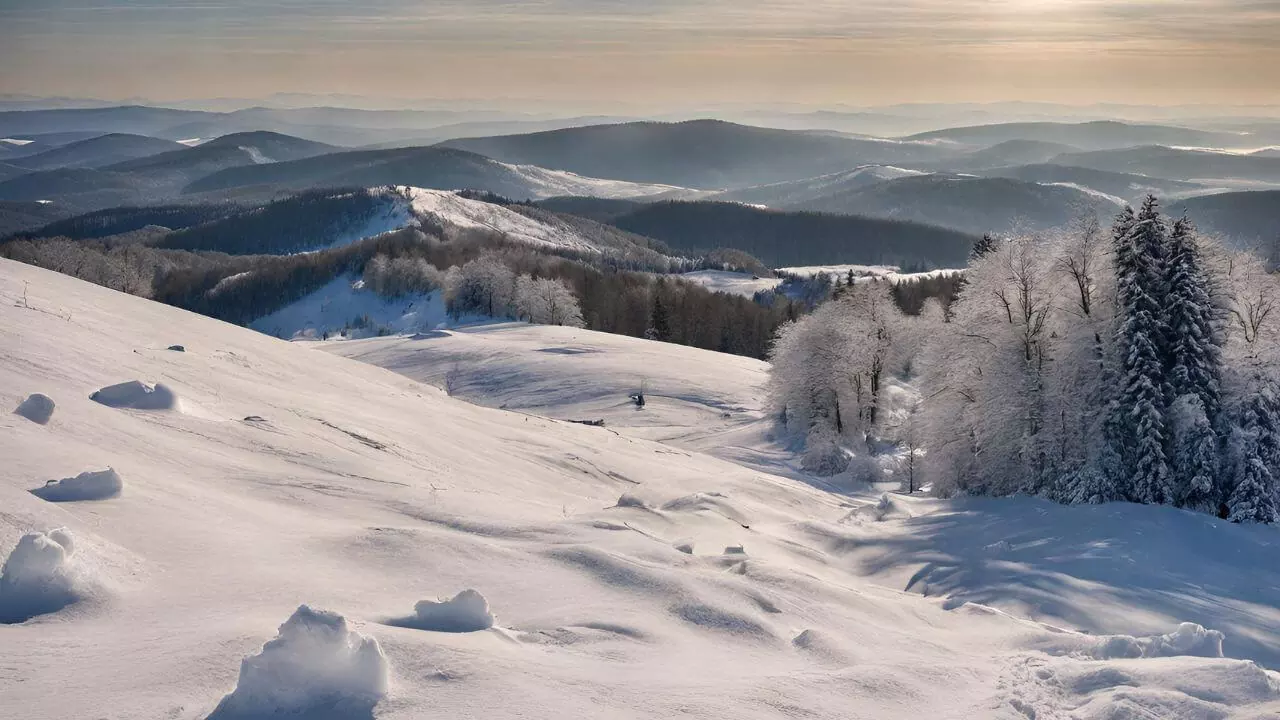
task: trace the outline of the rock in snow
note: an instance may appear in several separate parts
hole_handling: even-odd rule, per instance
[[[117,497],[121,494],[123,487],[123,480],[113,468],[100,471],[86,471],[74,477],[50,481],[41,487],[33,489],[31,493],[45,500],[52,502],[86,501],[101,500]]]
[[[14,413],[41,425],[47,424],[51,418],[55,409],[55,402],[47,396],[39,393],[31,395],[18,406]]]
[[[486,598],[476,590],[468,589],[458,593],[453,599],[442,601],[423,600],[416,604],[414,615],[394,620],[388,623],[397,626],[430,631],[459,633],[480,631],[492,627],[495,620],[489,609]]]
[[[172,410],[178,408],[178,397],[170,388],[163,384],[151,385],[134,380],[100,389],[89,396],[91,400],[110,407],[146,410]]]
[[[243,660],[235,690],[224,698],[207,720],[231,720],[283,716],[313,718],[372,718],[372,708],[387,694],[389,682],[388,662],[377,640],[350,629],[343,615],[303,605],[279,628],[278,636],[265,644],[259,653]]]
[[[34,532],[23,536],[5,562],[0,573],[0,623],[19,623],[39,615],[55,612],[80,599],[69,561],[74,552],[74,543],[70,532],[63,527],[47,532]]]

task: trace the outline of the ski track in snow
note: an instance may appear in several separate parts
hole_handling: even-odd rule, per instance
[[[275,717],[318,702],[330,718],[529,717],[725,718],[1263,718],[1280,714],[1280,649],[1280,535],[1275,528],[1239,527],[1173,509],[1116,505],[1069,509],[1029,499],[949,501],[891,496],[879,513],[883,488],[833,493],[795,473],[790,455],[772,441],[764,400],[765,365],[757,361],[588,331],[512,324],[338,343],[290,343],[32,267],[0,260],[0,403],[12,408],[37,391],[57,402],[55,421],[43,426],[13,414],[0,421],[0,555],[7,556],[25,533],[68,527],[75,553],[23,578],[74,571],[86,584],[25,622],[0,626],[0,717],[28,720],[104,717],[141,718]],[[50,503],[28,492],[44,481],[108,466],[128,480],[126,493],[90,502]],[[109,407],[88,395],[133,377],[164,385],[201,414]],[[464,594],[468,624],[438,623],[438,605],[421,605],[436,630],[386,625],[426,598],[450,598],[471,588],[484,598]],[[1178,624],[1186,620],[1223,633],[1223,658],[1207,658],[1216,637]],[[1157,657],[1118,657],[1115,648],[1152,648]],[[626,398],[639,387],[647,394],[643,411]],[[564,421],[601,419],[603,428]]]

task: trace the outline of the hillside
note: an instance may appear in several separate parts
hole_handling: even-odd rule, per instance
[[[1187,213],[1201,230],[1224,235],[1239,247],[1263,248],[1265,252],[1280,252],[1280,231],[1280,190],[1265,191],[1231,192],[1184,199],[1165,203],[1169,213],[1176,214]]]
[[[1199,130],[1165,125],[1135,124],[1113,121],[1095,121],[1082,123],[1038,122],[1005,123],[952,128],[911,135],[904,139],[914,141],[942,141],[973,147],[986,148],[1014,140],[1064,144],[1091,151],[1124,148],[1143,145],[1172,145],[1214,147],[1234,147],[1241,144],[1248,145],[1250,141],[1237,134]]]
[[[985,177],[1002,177],[1042,184],[1074,185],[1117,197],[1132,203],[1140,202],[1141,198],[1148,194],[1154,194],[1160,197],[1185,196],[1209,192],[1210,188],[1205,185],[1137,174],[1105,171],[1086,168],[1046,163],[997,168],[977,172]]]
[[[823,196],[797,205],[801,209],[823,212],[853,214],[931,224],[975,234],[1010,231],[1015,228],[1038,230],[1062,227],[1084,214],[1113,215],[1120,205],[1116,200],[1076,187],[1040,184],[1002,178],[984,178],[935,174],[900,178]]]
[[[222,191],[238,187],[264,186],[292,190],[345,186],[409,185],[443,190],[478,189],[518,199],[580,194],[596,194],[604,196],[639,196],[656,194],[676,189],[666,185],[647,185],[583,177],[570,173],[501,163],[471,152],[439,147],[421,147],[400,149],[340,152],[298,161],[238,167],[215,173],[190,184],[186,189],[188,193]]]
[[[67,144],[33,155],[26,156],[16,160],[14,164],[33,170],[44,170],[58,168],[98,168],[160,154],[165,152],[185,149],[178,143],[146,136],[114,133]]]
[[[976,170],[1026,164],[1042,163],[1058,155],[1071,152],[1078,152],[1080,148],[1061,143],[1027,139],[1010,139],[992,146],[976,150],[955,161],[946,163],[945,167],[952,170]]]
[[[713,196],[708,199],[738,202],[775,208],[793,207],[827,195],[843,192],[893,179],[925,174],[920,171],[881,165],[866,165],[849,170],[816,177],[793,181],[763,185],[728,191]]]
[[[1257,181],[1280,184],[1280,158],[1261,155],[1240,154],[1149,145],[1121,150],[1065,154],[1052,159],[1053,164],[1070,165],[1115,172],[1134,173],[1156,177],[1203,182],[1209,180],[1234,180]]]
[[[663,202],[647,205],[612,220],[612,224],[635,233],[660,240],[678,250],[708,250],[719,247],[739,249],[751,254],[771,267],[821,264],[843,262],[896,265],[919,264],[938,267],[956,267],[964,264],[975,237],[960,232],[923,224],[844,215],[764,210],[734,203],[712,202]]]
[[[712,119],[675,123],[632,123],[592,126],[521,135],[451,140],[442,145],[467,150],[510,163],[529,164],[591,176],[702,189],[736,188],[817,176],[871,163],[908,163],[935,160],[948,156],[948,152],[933,145],[862,139],[744,126]]]
[[[30,720],[96,716],[105,708],[128,717],[278,717],[279,703],[324,703],[332,716],[404,720],[437,714],[506,720],[530,715],[775,718],[782,712],[820,718],[1063,717],[1078,710],[1094,717],[1119,704],[1140,716],[1242,720],[1280,711],[1280,675],[1261,668],[1277,662],[1275,571],[1263,558],[1274,529],[1235,526],[1165,508],[1126,505],[1068,508],[1026,499],[941,501],[815,488],[789,470],[785,452],[758,437],[761,366],[657,343],[646,356],[610,337],[557,328],[491,333],[455,350],[500,369],[487,384],[462,384],[464,394],[485,403],[507,394],[525,413],[475,407],[402,375],[12,263],[0,262],[0,322],[17,340],[0,348],[0,398],[14,406],[32,391],[54,398],[57,408],[46,426],[12,414],[0,445],[9,465],[1,483],[0,550],[7,554],[33,528],[43,531],[50,564],[23,566],[23,582],[59,582],[57,603],[28,605],[37,616],[2,629],[10,642],[5,696]],[[594,428],[547,419],[629,387],[637,369],[653,379],[656,418],[671,426],[672,443],[655,442],[657,427]],[[57,503],[27,491],[48,480],[113,467],[116,493]],[[94,402],[88,393],[134,378],[164,381],[166,403],[133,410]],[[703,419],[727,411],[742,426],[711,442],[742,445],[748,467],[697,450]],[[461,340],[445,334],[401,342],[378,359],[411,376],[434,363],[417,349]],[[426,599],[451,597],[467,588],[482,594],[482,609],[448,615]],[[318,609],[298,612],[262,660],[241,667],[303,603]],[[379,340],[333,348],[377,352]],[[1222,636],[1179,622],[1210,623]]]

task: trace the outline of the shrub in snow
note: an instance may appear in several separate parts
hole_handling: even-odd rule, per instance
[[[834,435],[820,434],[810,438],[806,445],[805,450],[801,458],[801,467],[807,472],[820,477],[831,477],[843,473],[848,467],[850,463],[850,457],[835,439]]]
[[[208,720],[261,718],[280,716],[315,718],[349,718],[372,717],[372,709],[387,693],[389,684],[387,660],[376,639],[351,630],[342,615],[301,605],[280,628],[277,637],[266,643],[259,653],[243,660],[235,690],[224,698]]]
[[[47,396],[36,392],[27,398],[16,408],[15,413],[33,422],[43,425],[49,422],[55,409],[55,402]]]
[[[42,487],[31,490],[33,494],[47,501],[58,502],[100,500],[118,497],[123,489],[123,480],[113,468],[102,471],[86,471],[74,477],[57,480],[51,480]]]
[[[484,630],[492,627],[495,620],[483,595],[471,588],[461,592],[451,599],[442,601],[422,600],[415,605],[414,615],[393,620],[388,623],[397,626],[428,631],[462,633]]]
[[[101,404],[115,408],[151,410],[163,410],[178,409],[178,397],[171,389],[162,384],[149,385],[140,381],[134,380],[103,388],[91,394],[90,399]]]
[[[80,599],[75,580],[70,571],[69,560],[74,552],[74,543],[70,532],[63,527],[46,533],[34,532],[23,536],[0,569],[0,623],[18,623],[39,615],[55,612]]]

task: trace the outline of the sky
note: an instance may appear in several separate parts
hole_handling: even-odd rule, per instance
[[[446,100],[523,102],[587,110],[647,107],[656,110],[719,104],[865,107],[910,102],[989,102],[1017,100],[1081,103],[1280,105],[1280,0],[489,0],[0,0],[0,94],[164,100],[223,97],[256,98],[283,92]]]

